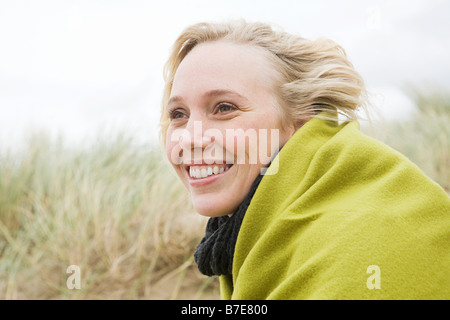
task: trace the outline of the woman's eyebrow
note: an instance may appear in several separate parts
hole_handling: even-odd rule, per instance
[[[232,95],[237,96],[237,97],[242,99],[246,99],[245,97],[238,93],[234,91],[225,89],[214,89],[205,93],[204,96],[209,98],[214,97],[226,95]]]
[[[183,98],[180,96],[174,96],[172,97],[168,100],[167,105],[169,105],[173,103],[177,103],[183,101]]]
[[[220,96],[229,95],[235,96],[241,99],[244,99],[248,101],[248,99],[243,96],[235,91],[230,90],[226,89],[214,89],[208,91],[201,96],[204,98],[211,98]],[[168,101],[167,105],[184,101],[183,97],[181,96],[172,96]]]

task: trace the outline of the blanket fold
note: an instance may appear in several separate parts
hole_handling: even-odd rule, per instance
[[[232,276],[221,276],[221,294],[223,299],[450,299],[450,199],[443,189],[425,175],[421,170],[405,157],[384,144],[361,133],[357,122],[349,122],[339,125],[335,122],[315,118],[306,123],[284,146],[260,183],[245,214],[237,240],[234,256]]]

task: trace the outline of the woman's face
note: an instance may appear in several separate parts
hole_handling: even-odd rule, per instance
[[[274,83],[274,73],[269,62],[261,50],[250,46],[222,41],[199,44],[186,56],[177,69],[167,109],[170,121],[166,138],[166,153],[176,172],[190,193],[195,210],[205,216],[221,216],[233,213],[248,193],[252,184],[263,168],[267,166],[270,158],[293,134],[295,130],[280,128],[280,112],[275,102]]]

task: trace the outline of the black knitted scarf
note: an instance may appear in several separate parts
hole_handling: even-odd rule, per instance
[[[233,258],[238,234],[246,211],[255,192],[264,174],[260,174],[253,183],[249,192],[234,214],[230,217],[227,215],[219,217],[213,217],[208,220],[205,235],[197,247],[194,255],[194,259],[201,273],[208,276],[217,275],[232,275],[232,270]]]

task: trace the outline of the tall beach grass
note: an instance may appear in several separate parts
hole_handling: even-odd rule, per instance
[[[192,253],[202,234],[205,220],[193,212],[187,192],[162,157],[160,149],[147,145],[138,145],[123,133],[112,139],[101,139],[89,145],[74,147],[66,147],[62,140],[52,139],[44,134],[33,134],[20,152],[1,155],[0,170],[0,299],[171,299],[217,297],[217,283],[200,275],[193,264]],[[70,275],[66,272],[69,265],[79,266],[81,273],[81,289],[69,289],[65,283]]]

